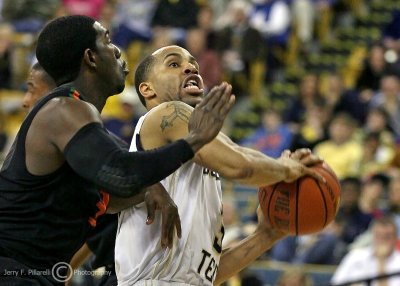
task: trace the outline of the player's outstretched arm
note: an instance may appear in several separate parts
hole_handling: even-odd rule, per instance
[[[234,181],[240,183],[257,187],[276,183],[282,181],[288,182],[293,181],[302,176],[309,175],[316,178],[318,180],[323,181],[323,179],[319,174],[308,167],[316,164],[321,163],[321,159],[314,155],[307,149],[300,149],[293,152],[285,151],[279,159],[271,158],[260,152],[255,150],[237,145],[229,138],[225,134],[220,133],[215,140],[208,144],[197,153],[194,160],[198,163],[208,168],[217,172],[223,177]]]
[[[322,180],[320,175],[308,167],[321,162],[321,160],[315,156],[308,150],[302,149],[292,153],[286,151],[281,158],[277,159],[269,157],[262,153],[251,149],[239,146],[222,133],[219,133],[217,137],[198,151],[194,157],[195,162],[201,165],[217,172],[223,177],[241,183],[257,187],[276,183],[282,181],[292,181],[304,175],[310,175],[320,180]],[[149,113],[144,122],[141,132],[141,141],[142,145],[146,150],[163,146],[168,143],[179,140],[188,136],[188,119],[192,111],[191,107],[181,102],[165,102],[152,109]]]
[[[194,152],[198,150],[218,133],[234,101],[234,96],[226,91],[227,85],[222,85],[214,93],[210,93],[205,99],[195,110],[190,118],[190,132],[187,138],[148,152],[128,152],[119,146],[115,141],[103,128],[100,116],[93,106],[85,102],[69,99],[56,100],[41,110],[36,130],[47,130],[44,137],[48,136],[44,143],[42,138],[38,139],[38,146],[52,145],[62,154],[73,170],[86,179],[95,183],[106,190],[112,195],[119,197],[129,197],[140,193],[142,188],[156,183],[169,175],[194,156]],[[37,158],[38,163],[43,157],[52,158],[47,154],[40,154]],[[46,174],[43,168],[38,172],[32,173]],[[52,122],[51,127],[47,122]]]
[[[257,210],[258,224],[256,229],[253,234],[242,240],[234,246],[228,249],[224,249],[221,258],[217,274],[214,285],[219,285],[241,271],[248,266],[269,249],[279,240],[286,236],[285,233],[267,226],[264,219],[260,206]]]

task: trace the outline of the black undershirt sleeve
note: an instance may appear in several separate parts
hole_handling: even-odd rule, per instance
[[[147,151],[129,152],[120,146],[110,134],[98,123],[90,123],[79,130],[69,142],[65,148],[64,153],[66,160],[74,171],[84,178],[95,183],[100,187],[106,189],[109,194],[119,197],[129,197],[137,194],[144,188],[160,181],[171,174],[187,161],[193,158],[194,154],[189,144],[184,140],[179,140],[175,142],[157,149]]]

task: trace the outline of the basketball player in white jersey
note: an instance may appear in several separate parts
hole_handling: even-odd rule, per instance
[[[143,204],[125,210],[120,213],[115,252],[116,268],[119,285],[211,285],[221,283],[240,271],[271,247],[275,241],[286,235],[267,226],[258,210],[259,223],[255,232],[233,248],[223,251],[221,246],[224,233],[222,218],[222,196],[220,176],[244,184],[255,186],[269,185],[281,181],[290,182],[304,175],[310,175],[320,180],[324,179],[305,166],[321,162],[307,150],[299,150],[293,153],[287,151],[277,160],[268,157],[259,152],[236,145],[221,132],[212,142],[202,148],[196,155],[193,160],[186,163],[177,171],[161,182],[164,186],[178,207],[182,227],[181,232],[177,234],[180,239],[174,239],[172,245],[163,245],[159,235],[161,222],[159,217],[151,226],[143,225],[142,221],[146,219],[147,211]],[[131,151],[156,148],[184,137],[188,132],[188,119],[194,106],[202,100],[203,92],[203,83],[197,62],[186,49],[176,46],[169,46],[160,49],[144,59],[139,66],[135,75],[135,83],[140,99],[149,111],[138,122],[131,144]],[[215,88],[231,94],[231,86],[225,82]]]

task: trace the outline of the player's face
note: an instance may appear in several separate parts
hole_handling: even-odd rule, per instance
[[[47,94],[51,89],[49,86],[43,79],[42,71],[38,70],[32,70],[28,78],[27,83],[27,90],[24,96],[23,101],[23,107],[29,110],[32,108],[39,99]]]
[[[177,46],[170,46],[160,49],[153,53],[156,59],[149,77],[156,95],[160,102],[175,101],[181,101],[193,106],[199,103],[202,99],[204,91],[203,81],[199,73],[199,67],[197,62],[193,56],[186,50]]]
[[[114,45],[111,41],[108,30],[103,27],[99,22],[95,22],[94,27],[97,33],[96,44],[96,51],[95,51],[98,56],[97,66],[97,70],[101,80],[99,84],[106,83],[107,87],[110,91],[111,94],[116,94],[122,92],[125,86],[125,79],[129,72],[125,61],[121,57],[121,52],[119,48]]]

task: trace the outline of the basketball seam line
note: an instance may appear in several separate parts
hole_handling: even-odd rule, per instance
[[[270,213],[271,209],[271,204],[274,192],[275,192],[279,184],[280,183],[276,184],[275,184],[272,190],[268,204],[268,218],[270,223],[273,224],[273,222],[272,222]],[[275,223],[274,226],[276,227]]]
[[[320,185],[320,183],[321,182],[317,181],[316,180],[318,188],[323,199],[324,206],[325,210],[325,217],[323,227],[325,227],[327,223],[328,211],[327,207],[326,198],[324,193]]]
[[[324,169],[320,169],[323,171],[331,177],[336,185],[338,190],[339,190],[339,195],[340,197],[341,190],[341,186],[339,182],[339,180],[335,174],[333,173],[333,169],[332,171],[328,169],[322,168]],[[334,216],[336,216],[337,215],[338,207],[336,207],[334,211]]]

